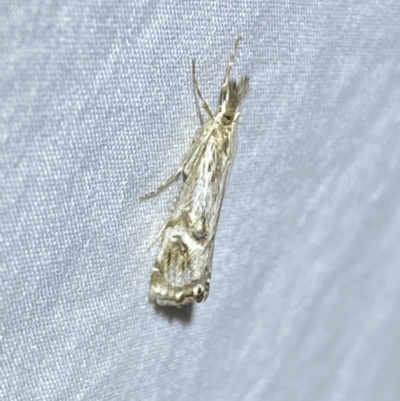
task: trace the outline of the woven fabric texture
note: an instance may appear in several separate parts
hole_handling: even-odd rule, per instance
[[[9,401],[77,400],[92,401],[158,400],[391,401],[400,399],[400,53],[400,3],[391,1],[272,0],[268,1],[114,1],[38,0],[10,2],[3,1],[0,10],[0,202],[1,360],[0,398]],[[243,35],[233,76],[250,75],[251,92],[242,107],[239,148],[222,209],[216,241],[210,295],[206,303],[181,310],[157,308],[147,300],[150,275],[157,248],[146,248],[165,220],[181,186],[179,181],[154,199],[139,203],[138,195],[154,188],[177,167],[200,124],[191,83],[190,59],[196,58],[200,88],[214,109],[229,55],[237,34]]]

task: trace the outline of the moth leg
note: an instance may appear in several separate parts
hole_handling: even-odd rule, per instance
[[[168,220],[167,220],[155,236],[150,243],[148,249],[152,248],[157,242],[158,242],[167,226],[168,222]]]
[[[196,93],[200,100],[201,100],[203,109],[204,109],[211,119],[213,119],[213,115],[210,108],[202,95],[196,78],[195,69],[195,61],[196,60],[192,59],[192,78],[194,89]]]
[[[179,177],[178,176],[182,173],[182,167],[178,167],[180,168],[175,172],[157,187],[156,189],[145,194],[140,195],[139,198],[140,200],[144,200],[154,196],[161,192],[163,190]]]
[[[152,197],[158,194],[178,178],[178,177],[183,171],[196,150],[198,149],[198,141],[195,141],[194,145],[190,148],[189,152],[186,154],[179,167],[174,173],[158,186],[156,189],[145,194],[140,195],[139,198],[140,200],[144,200]]]

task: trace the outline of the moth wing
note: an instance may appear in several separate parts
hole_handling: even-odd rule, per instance
[[[206,279],[209,284],[211,277],[213,256],[215,240],[216,233],[221,210],[222,204],[224,198],[227,185],[230,175],[233,162],[236,155],[238,144],[238,132],[237,125],[234,125],[232,129],[227,158],[227,164],[224,172],[220,181],[220,186],[216,201],[219,205],[215,224],[215,228],[212,239],[209,241],[207,246],[208,250],[206,257],[206,264],[208,267],[208,276]]]
[[[205,146],[206,146],[210,136],[211,132],[210,128],[214,123],[211,119],[203,126],[198,128],[197,130],[191,146],[189,150],[185,156],[182,162],[182,170],[184,177],[188,176],[193,166],[200,156],[204,151]]]

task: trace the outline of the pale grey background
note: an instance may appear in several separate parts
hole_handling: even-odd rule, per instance
[[[0,207],[2,350],[0,397],[5,400],[307,400],[395,401],[400,399],[400,114],[400,2],[392,1],[184,1],[22,1],[9,3],[3,0],[0,11]],[[190,78],[190,58],[197,58],[200,84],[206,98],[215,106],[228,55],[238,32],[244,35],[234,74],[250,74],[252,90],[243,107],[239,150],[224,203],[216,245],[209,301],[190,310],[163,312],[147,302],[148,280],[157,248],[147,252],[146,246],[161,225],[179,189],[178,184],[154,200],[138,203],[138,194],[153,188],[174,170],[191,141],[198,122]]]

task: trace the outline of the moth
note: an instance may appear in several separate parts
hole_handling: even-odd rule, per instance
[[[154,239],[153,244],[162,237],[160,249],[153,268],[150,283],[150,299],[163,306],[168,305],[179,307],[196,302],[205,301],[209,293],[215,237],[222,203],[230,171],[237,148],[237,123],[240,115],[239,106],[249,90],[249,76],[242,76],[238,81],[230,78],[239,42],[243,39],[239,35],[231,53],[220,92],[219,105],[213,113],[200,91],[195,72],[195,60],[192,60],[192,77],[194,89],[209,120],[197,130],[192,145],[180,164],[179,168],[156,189],[140,197],[146,199],[156,195],[181,175],[183,180],[183,186],[170,216]]]

